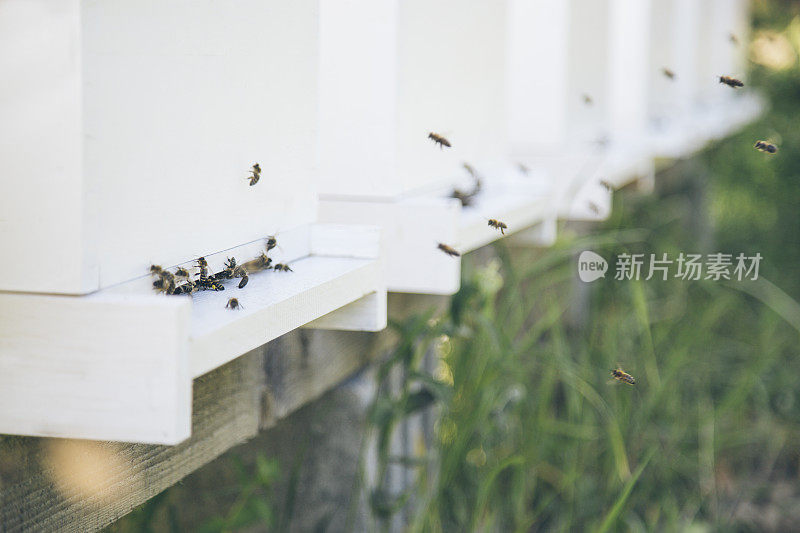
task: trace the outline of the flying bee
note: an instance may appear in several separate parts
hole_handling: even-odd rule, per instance
[[[674,80],[676,76],[675,77],[675,73],[671,70],[665,67],[661,69],[662,74],[667,78],[671,80]]]
[[[729,42],[733,44],[733,45],[737,45],[739,44],[739,40],[737,36],[732,31],[730,34],[729,32],[728,38]]]
[[[611,376],[619,382],[624,383],[631,385],[635,385],[636,381],[631,375],[624,371],[618,366],[618,368],[611,371]]]
[[[274,266],[274,270],[277,271],[281,271],[286,272],[293,271],[289,266],[288,264],[279,263]]]
[[[600,214],[600,209],[598,205],[595,202],[589,201],[588,204],[589,209],[595,214],[598,215]]]
[[[612,192],[614,191],[614,186],[609,181],[605,180],[603,180],[599,181],[600,185],[604,187],[607,191]]]
[[[257,163],[252,166],[251,176],[244,178],[250,180],[249,186],[253,186],[260,180],[261,169],[260,165]]]
[[[506,224],[505,223],[495,219],[489,219],[488,222],[488,226],[490,226],[500,230],[502,235],[504,235],[504,230],[508,228]]]
[[[470,192],[466,192],[459,189],[454,189],[451,194],[450,197],[458,199],[461,203],[463,207],[467,207],[471,205],[474,194]]]
[[[777,146],[771,143],[765,141],[759,140],[755,143],[754,148],[758,150],[766,153],[775,154],[778,150]]]
[[[517,162],[517,167],[520,172],[525,175],[529,175],[530,173],[530,168],[524,164],[520,162]]]
[[[175,272],[175,276],[179,277],[188,278],[190,277],[189,271],[182,267],[178,267]]]
[[[461,255],[460,252],[459,252],[452,247],[446,244],[440,243],[439,243],[437,247],[437,248],[445,253],[449,256],[453,257],[457,257]]]
[[[728,76],[719,76],[719,82],[729,86],[733,88],[739,88],[744,86],[744,84],[741,80]]]
[[[277,241],[275,236],[268,236],[266,244],[266,251],[268,252],[273,249],[277,246]]]
[[[230,298],[227,303],[225,307],[233,310],[241,308],[243,309],[243,307],[239,302],[237,298]]]
[[[590,106],[594,103],[592,98],[589,94],[585,93],[582,96],[583,103],[588,106]]]
[[[443,147],[451,147],[451,143],[443,136],[433,132],[429,132],[428,138],[433,140],[437,144],[440,146],[440,149],[443,149]]]

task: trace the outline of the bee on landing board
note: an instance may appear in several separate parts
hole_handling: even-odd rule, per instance
[[[236,298],[230,298],[227,303],[225,307],[233,310],[242,308],[243,310],[243,307]]]
[[[671,80],[674,80],[676,76],[675,77],[675,73],[671,70],[667,68],[662,68],[661,71],[664,76]]]
[[[460,252],[459,252],[452,247],[446,244],[440,243],[438,245],[438,249],[442,251],[448,255],[448,256],[457,257],[461,255]]]
[[[777,153],[778,149],[776,145],[765,141],[759,140],[755,143],[754,148],[763,152],[773,154]]]
[[[744,86],[744,84],[741,80],[728,76],[719,76],[719,83],[727,85],[735,89],[739,88]]]
[[[428,138],[433,140],[437,144],[440,146],[440,149],[443,149],[443,147],[451,147],[451,143],[443,136],[433,132],[429,132]]]
[[[261,168],[259,164],[255,163],[252,167],[251,176],[244,178],[250,180],[250,186],[254,185],[260,180],[261,174]]]
[[[612,370],[611,373],[612,378],[613,378],[619,382],[624,383],[631,385],[635,385],[636,381],[631,375],[624,371],[618,366],[617,369]]]
[[[279,263],[274,266],[274,270],[280,272],[280,271],[287,272],[293,272],[293,271],[289,266],[288,264]]]
[[[500,230],[502,235],[504,235],[504,230],[509,228],[508,227],[505,223],[495,219],[489,219],[488,222],[488,226],[490,226]]]

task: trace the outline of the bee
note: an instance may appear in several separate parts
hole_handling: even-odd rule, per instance
[[[176,289],[175,283],[173,279],[163,278],[165,277],[161,277],[152,283],[154,289],[158,290],[160,292],[164,292],[168,294],[173,294]]]
[[[172,294],[178,295],[183,294],[190,294],[196,291],[197,287],[195,283],[188,281],[188,282],[176,287]]]
[[[665,67],[661,69],[662,74],[666,77],[671,80],[674,80],[676,76],[675,77],[675,73],[671,70]]]
[[[245,287],[249,281],[248,272],[242,265],[236,267],[233,271],[233,277],[242,278],[238,286],[240,289]]]
[[[276,236],[268,236],[266,244],[266,251],[268,252],[273,249],[277,246],[277,241],[275,237]]]
[[[631,375],[624,371],[618,366],[617,369],[611,370],[611,374],[614,379],[620,382],[625,383],[630,385],[634,385],[636,383],[635,379]]]
[[[158,274],[163,271],[163,268],[161,266],[157,265],[152,265],[151,263],[150,270],[151,274]]]
[[[203,257],[199,257],[196,261],[199,267],[202,268],[208,268],[208,264],[205,258]]]
[[[217,281],[209,279],[205,284],[200,287],[204,290],[224,291],[225,287]]]
[[[233,310],[242,308],[243,310],[243,307],[239,302],[237,298],[230,298],[227,303],[225,307]]]
[[[737,36],[733,33],[731,33],[733,32],[729,33],[728,38],[729,42],[733,44],[733,45],[737,45],[739,44],[739,40]]]
[[[520,162],[517,162],[517,167],[520,172],[525,175],[529,175],[530,173],[530,168],[524,164]]]
[[[760,151],[772,154],[775,154],[778,150],[777,146],[768,142],[759,140],[755,143],[754,148]]]
[[[452,192],[450,197],[458,199],[461,203],[463,207],[467,207],[471,205],[474,194],[470,192],[466,192],[459,189],[454,189]]]
[[[262,270],[269,269],[272,262],[272,259],[267,256],[266,253],[262,252],[259,257],[250,261],[246,262],[242,267],[248,271],[258,271]]]
[[[246,177],[246,179],[250,180],[249,186],[253,186],[260,180],[261,168],[259,164],[255,163],[252,167],[251,176]]]
[[[288,264],[279,263],[274,266],[274,270],[277,271],[282,271],[286,272],[293,271],[289,266]]]
[[[182,267],[178,267],[175,272],[175,276],[179,277],[188,278],[190,277],[189,271]]]
[[[588,94],[584,93],[582,96],[583,103],[588,106],[590,106],[594,104],[592,97]]]
[[[440,243],[438,245],[438,249],[442,251],[448,255],[449,256],[457,257],[461,255],[460,252],[459,252],[452,247],[446,244]]]
[[[494,219],[489,219],[488,222],[488,226],[490,226],[500,230],[502,235],[504,235],[504,230],[508,228],[506,224],[498,220]]]
[[[600,213],[600,209],[598,205],[594,202],[591,201],[587,203],[589,208],[594,214],[599,215]]]
[[[728,76],[719,76],[719,82],[729,86],[733,88],[739,88],[744,86],[743,82],[735,78]]]
[[[440,149],[443,149],[443,147],[451,147],[451,143],[443,136],[433,132],[429,132],[428,138],[433,140],[437,144],[440,146]]]
[[[599,181],[600,185],[604,187],[607,191],[612,192],[614,191],[614,186],[609,181],[605,180],[603,180]]]

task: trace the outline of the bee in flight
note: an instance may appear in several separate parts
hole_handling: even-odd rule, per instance
[[[227,303],[225,307],[233,310],[242,308],[243,310],[243,307],[239,302],[237,298],[230,298]]]
[[[440,149],[443,149],[443,147],[451,147],[451,143],[443,136],[433,132],[429,132],[428,138],[433,140],[437,144],[440,146]]]
[[[755,143],[754,148],[760,151],[772,154],[775,154],[778,150],[777,146],[768,142],[759,140]]]
[[[461,255],[460,252],[459,252],[452,247],[446,244],[440,243],[438,245],[438,249],[439,249],[445,253],[450,256],[457,257]]]
[[[675,73],[671,70],[665,67],[661,69],[662,74],[666,77],[671,80],[675,80]]]
[[[719,76],[719,82],[729,86],[733,88],[739,88],[744,86],[744,84],[741,80],[728,76]]]
[[[251,171],[251,176],[244,178],[250,180],[250,186],[254,185],[260,180],[261,170],[259,163],[255,163],[252,167]]]
[[[600,213],[600,207],[594,202],[591,201],[587,203],[589,208],[594,214],[599,215]]]
[[[505,223],[495,219],[489,219],[488,222],[488,226],[490,226],[500,230],[502,235],[504,235],[504,230],[509,228],[508,227]]]
[[[583,102],[585,105],[590,106],[594,104],[592,97],[588,94],[584,93],[582,96]]]
[[[614,186],[609,181],[605,180],[601,180],[600,183],[607,191],[612,192],[614,191]]]
[[[517,162],[517,167],[520,172],[525,175],[529,175],[530,173],[530,168],[524,164],[520,162]]]
[[[277,246],[277,241],[275,236],[268,236],[266,244],[266,251],[268,252]]]
[[[619,382],[624,383],[631,385],[635,385],[636,381],[631,375],[624,371],[618,366],[617,369],[612,370],[611,373],[612,378],[613,378]]]
[[[737,45],[739,44],[739,40],[735,33],[731,33],[733,32],[729,33],[728,38],[729,42],[733,44],[733,45]]]

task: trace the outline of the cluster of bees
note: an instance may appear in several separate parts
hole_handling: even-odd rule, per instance
[[[451,197],[459,200],[464,207],[471,205],[473,199],[482,191],[482,179],[478,172],[468,163],[463,163],[463,167],[470,175],[475,180],[472,188],[468,192],[454,187]],[[429,132],[428,138],[432,140],[442,149],[445,147],[452,147],[450,141],[440,134],[433,132]],[[461,254],[456,249],[449,245],[439,242],[437,248],[449,256],[458,258]],[[488,226],[498,229],[504,235],[504,230],[509,228],[506,224],[496,219],[488,219]],[[527,174],[530,170],[524,165],[520,163],[517,165],[521,172]]]
[[[199,275],[194,279],[189,271],[183,267],[177,267],[174,273],[157,265],[150,265],[150,274],[157,277],[152,284],[154,290],[170,295],[191,295],[196,292],[209,290],[214,291],[225,291],[224,280],[240,279],[237,288],[242,289],[248,284],[250,273],[272,269],[277,272],[292,272],[288,264],[282,263],[273,264],[272,259],[266,254],[277,246],[277,239],[271,235],[266,242],[266,252],[263,252],[257,257],[240,265],[234,257],[227,258],[224,269],[215,273],[210,273],[208,262],[204,257],[200,257],[195,260]],[[229,298],[225,308],[237,309],[242,307],[236,298]]]

